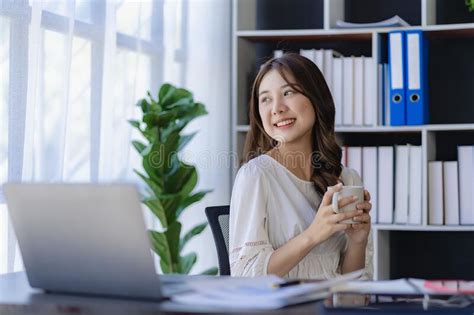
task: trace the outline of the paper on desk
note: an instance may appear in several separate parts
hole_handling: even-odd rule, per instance
[[[333,287],[332,292],[348,292],[353,293],[376,294],[417,294],[417,290],[412,286],[404,279],[397,279],[399,280],[377,281],[352,281]]]
[[[253,296],[248,296],[230,299],[229,299],[201,293],[187,293],[174,296],[171,298],[175,302],[191,305],[200,306],[221,307],[231,309],[253,309],[257,310],[270,309],[275,309],[290,305],[311,301],[327,298],[326,297],[330,294],[328,290],[325,290],[309,294],[300,295],[284,298],[265,297],[261,296],[257,297]]]
[[[375,294],[402,295],[421,295],[425,294],[432,295],[442,294],[443,293],[426,287],[424,284],[427,281],[421,279],[408,278],[410,279],[403,279],[380,281],[351,281],[332,287],[331,292],[348,292],[352,293]]]
[[[181,303],[205,306],[222,306],[230,308],[257,309],[266,309],[279,308],[288,305],[310,301],[325,298],[329,293],[329,288],[335,285],[343,283],[349,280],[357,279],[362,275],[363,271],[361,270],[329,280],[313,283],[308,283],[279,288],[274,288],[273,285],[284,282],[285,280],[276,276],[268,276],[251,278],[219,277],[212,280],[195,281],[189,284],[194,291],[189,293],[176,295],[171,297],[173,301]]]

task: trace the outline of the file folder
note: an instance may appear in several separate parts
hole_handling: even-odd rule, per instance
[[[407,123],[409,125],[418,125],[427,124],[429,119],[428,104],[427,99],[428,95],[427,90],[427,77],[426,73],[427,65],[427,51],[423,32],[418,30],[405,31],[406,39],[406,63],[407,67],[406,72],[407,79],[406,84],[406,101]]]
[[[409,146],[403,145],[395,145],[395,171],[394,175],[395,179],[395,224],[408,224],[409,194]]]
[[[349,57],[344,57],[343,60],[343,125],[349,126],[353,126],[354,122],[354,103],[353,105],[354,99],[354,59],[356,59],[353,56]]]
[[[395,176],[394,171],[394,148],[391,146],[379,146],[378,149],[378,160],[377,158],[378,169],[377,173],[379,186],[378,187],[378,223],[383,224],[392,224],[394,215],[394,180]]]
[[[404,32],[400,31],[389,32],[389,55],[390,89],[389,93],[390,99],[390,121],[391,125],[406,125],[406,107],[405,74],[405,46],[406,40]]]

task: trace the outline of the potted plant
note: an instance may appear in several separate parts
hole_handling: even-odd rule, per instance
[[[194,102],[192,93],[182,88],[177,88],[170,84],[163,84],[159,90],[158,99],[154,99],[149,91],[148,98],[140,100],[137,104],[141,109],[143,114],[141,121],[135,120],[129,120],[130,124],[142,134],[146,142],[135,140],[131,142],[142,158],[143,173],[135,169],[135,173],[143,180],[146,186],[146,195],[142,201],[158,219],[162,227],[162,231],[149,230],[154,252],[159,255],[162,273],[171,273],[188,274],[198,259],[195,251],[182,256],[183,249],[189,240],[203,231],[207,225],[207,222],[202,223],[183,233],[179,217],[188,206],[201,200],[209,191],[201,191],[193,192],[198,180],[196,168],[180,160],[178,154],[192,139],[196,133],[181,135],[182,131],[190,121],[207,113],[203,104],[198,102]],[[203,272],[203,274],[217,274],[217,268],[213,267]]]
[[[465,0],[466,5],[468,8],[470,12],[474,12],[474,0]]]

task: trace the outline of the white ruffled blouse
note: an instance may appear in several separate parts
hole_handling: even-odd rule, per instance
[[[269,258],[274,251],[305,230],[312,222],[321,200],[314,187],[313,182],[302,180],[273,158],[264,154],[253,159],[241,167],[235,179],[230,206],[230,230],[229,249],[231,276],[253,276],[266,275]],[[347,239],[346,232],[342,231],[335,234],[327,240],[315,247],[285,277],[302,279],[309,278],[328,279],[340,274],[340,261],[346,250]],[[373,267],[372,233],[371,232],[366,252],[366,263],[363,279],[372,279]],[[346,185],[363,185],[360,176],[352,169],[344,168],[341,175],[341,181]]]

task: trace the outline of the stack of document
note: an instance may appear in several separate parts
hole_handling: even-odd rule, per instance
[[[336,112],[335,123],[338,127],[342,125],[349,126],[376,125],[378,114],[377,109],[376,76],[374,64],[374,60],[372,57],[362,56],[357,57],[353,56],[345,57],[340,53],[334,50],[328,49],[301,49],[300,54],[315,63],[321,71],[332,94]],[[275,57],[282,54],[274,52]]]
[[[174,302],[198,306],[221,307],[237,309],[274,309],[295,304],[322,299],[326,298],[330,293],[330,289],[335,286],[340,285],[350,280],[358,279],[362,274],[364,270],[360,270],[329,280],[312,282],[310,281],[294,285],[283,285],[288,283],[283,279],[273,275],[253,278],[217,277],[214,279],[205,279],[201,281],[194,281],[188,285],[192,288],[192,292],[176,295],[171,298]]]
[[[340,293],[344,292],[349,293],[374,294],[387,295],[470,295],[474,294],[474,281],[449,280],[443,281],[437,281],[409,278],[404,279],[379,281],[351,281],[333,287],[331,292]]]
[[[400,27],[398,26],[405,27],[410,26],[407,22],[397,15],[393,16],[393,17],[386,20],[372,23],[353,23],[347,22],[340,20],[336,21],[336,26],[339,28],[367,28],[390,27]]]
[[[474,160],[474,146],[466,146],[458,146],[457,161],[428,161],[428,223],[431,225],[474,225],[474,187],[472,179]]]

